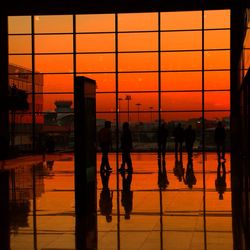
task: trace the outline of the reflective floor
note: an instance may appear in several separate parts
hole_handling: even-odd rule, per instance
[[[194,154],[192,162],[188,161],[184,153],[182,162],[175,163],[174,154],[170,153],[166,155],[166,172],[163,167],[158,172],[157,155],[152,153],[132,153],[133,173],[119,173],[117,178],[115,153],[110,155],[110,161],[113,172],[106,174],[97,173],[97,204],[98,212],[97,227],[98,249],[146,249],[153,250],[157,249],[180,250],[223,249],[228,250],[233,249],[232,234],[230,175],[230,155],[226,155],[227,162],[218,164],[216,154],[212,153],[206,153],[203,166],[202,154]],[[16,164],[9,163],[2,167],[11,169],[10,185],[11,203],[11,250],[45,249],[75,249],[74,181],[74,163],[72,154],[65,154],[58,157],[49,156],[43,163],[39,157],[32,162],[20,161]],[[101,155],[97,154],[97,161],[98,171],[100,166]],[[205,177],[202,173],[205,166]],[[219,166],[221,171],[217,171]],[[205,193],[203,188],[205,184]]]

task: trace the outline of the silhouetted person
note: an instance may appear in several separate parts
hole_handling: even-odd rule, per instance
[[[100,171],[111,171],[112,169],[110,166],[109,161],[108,154],[112,146],[112,137],[111,126],[111,122],[109,121],[105,121],[104,127],[99,131],[98,135],[99,145],[101,149],[102,153],[102,159],[100,167]]]
[[[46,164],[48,169],[51,170],[52,170],[54,164],[54,160],[47,160]]]
[[[192,125],[189,125],[185,130],[184,132],[185,144],[188,156],[188,158],[192,158],[193,154],[193,146],[195,141],[196,135],[195,131],[192,127]]]
[[[167,127],[167,125],[164,121],[159,128],[158,133],[158,157],[160,160],[162,156],[162,161],[164,165],[165,163],[166,147],[168,135],[169,135]]]
[[[219,121],[215,130],[214,135],[214,139],[216,144],[217,150],[218,160],[220,161],[221,157],[224,161],[225,159],[225,142],[226,134],[224,126],[223,126],[221,121]]]
[[[226,173],[225,162],[222,162],[222,164],[219,160],[218,162],[217,173],[217,179],[215,181],[215,185],[216,191],[217,191],[219,195],[219,199],[222,200],[223,200],[223,195],[226,190]]]
[[[100,196],[99,205],[101,214],[105,216],[107,222],[111,222],[112,220],[112,206],[113,192],[110,191],[109,186],[109,182],[110,172],[108,171],[102,171],[100,172],[102,183],[102,190],[100,194]]]
[[[133,205],[133,191],[131,191],[131,189],[132,175],[133,171],[130,171],[127,173],[123,171],[121,172],[122,180],[122,192],[121,203],[124,208],[125,214],[124,218],[126,219],[130,219],[130,215],[132,211]]]
[[[187,169],[186,167],[185,183],[190,189],[194,186],[192,185],[195,185],[197,180],[196,179],[193,168],[193,162],[192,158],[188,158]]]
[[[53,136],[49,135],[46,140],[46,148],[48,153],[54,153],[55,151],[55,141]]]
[[[131,157],[132,141],[132,137],[128,122],[124,122],[123,124],[123,128],[121,136],[121,142],[122,158],[122,162],[121,166],[119,170],[122,171],[126,170],[125,169],[126,164],[127,165],[127,169],[128,171],[132,171],[132,161]]]
[[[184,169],[182,160],[178,161],[177,159],[175,162],[174,170],[173,168],[174,174],[178,179],[180,182],[184,179],[184,171],[185,171]]]
[[[169,184],[169,182],[167,176],[166,165],[164,161],[161,165],[161,161],[162,160],[158,159],[158,187],[161,189],[166,189]]]
[[[182,123],[178,123],[178,124],[174,129],[173,133],[175,142],[175,157],[177,161],[178,159],[178,153],[180,156],[180,160],[182,160],[182,149],[184,138],[184,130],[181,124]]]

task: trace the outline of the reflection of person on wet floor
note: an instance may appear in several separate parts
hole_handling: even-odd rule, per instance
[[[100,211],[102,215],[106,216],[106,220],[107,222],[111,222],[112,220],[112,203],[113,193],[110,191],[109,186],[109,182],[110,172],[108,171],[101,171],[100,174],[101,174],[102,186],[102,190],[100,194],[100,198],[99,203]]]
[[[214,139],[216,144],[217,150],[218,160],[222,159],[225,160],[225,142],[226,134],[224,126],[223,126],[221,121],[219,121],[215,130],[214,135]]]
[[[122,181],[122,194],[121,201],[123,208],[124,206],[125,215],[125,219],[130,219],[130,215],[132,211],[133,205],[133,191],[131,191],[132,173],[134,171],[130,171],[127,173],[123,171],[122,173],[121,171]]]
[[[126,170],[125,169],[125,165],[127,165],[127,169],[128,171],[132,171],[132,161],[131,157],[132,141],[132,137],[128,122],[124,122],[123,124],[123,128],[121,136],[121,140],[122,158],[122,162],[121,166],[119,170],[122,171]]]
[[[161,189],[166,189],[169,184],[169,182],[167,176],[166,165],[164,161],[161,165],[161,161],[162,160],[158,159],[158,187]]]
[[[193,168],[193,162],[192,158],[188,158],[187,169],[186,168],[185,184],[187,184],[190,189],[196,184],[196,179]]]
[[[223,194],[226,190],[226,173],[225,162],[222,162],[222,164],[219,160],[218,162],[217,173],[217,179],[215,181],[215,186],[216,190],[219,194],[219,199],[222,200],[223,200]]]
[[[174,129],[173,133],[175,140],[175,158],[178,159],[178,152],[180,156],[180,160],[182,160],[182,146],[184,139],[184,130],[181,124],[182,123],[178,123],[178,124]]]
[[[111,122],[109,121],[105,121],[105,124],[103,128],[99,131],[98,135],[99,145],[101,149],[102,153],[102,159],[100,169],[100,171],[104,171],[105,170],[110,171],[111,169],[109,162],[108,155],[109,152],[112,146],[112,137],[111,126]]]
[[[175,163],[174,170],[173,168],[174,174],[178,179],[180,182],[184,179],[184,169],[182,160],[176,160]]]
[[[168,132],[167,125],[164,121],[160,126],[158,132],[158,159],[161,159],[162,156],[162,161],[164,165],[165,163],[166,146],[168,136]]]
[[[188,156],[188,158],[192,158],[193,152],[193,147],[196,136],[195,131],[192,127],[192,125],[189,125],[185,130],[184,132],[185,144]]]

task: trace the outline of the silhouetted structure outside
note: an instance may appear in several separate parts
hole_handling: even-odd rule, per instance
[[[225,129],[222,124],[222,122],[218,122],[217,126],[214,133],[214,138],[216,145],[217,150],[218,160],[222,159],[225,160],[225,142],[226,134]]]
[[[174,129],[173,133],[175,145],[175,155],[177,161],[179,159],[181,162],[182,160],[182,154],[184,138],[184,130],[181,124],[182,123],[178,123],[178,124]]]
[[[104,127],[99,131],[98,136],[99,145],[101,149],[102,153],[102,159],[100,167],[100,171],[104,171],[105,170],[109,171],[112,170],[109,163],[109,157],[108,155],[111,149],[112,145],[112,137],[111,126],[111,122],[109,121],[105,121]]]
[[[129,126],[129,124],[128,122],[124,122],[123,124],[123,128],[121,136],[121,143],[122,157],[122,161],[121,166],[119,170],[122,171],[124,171],[126,166],[128,171],[132,171],[133,167],[132,166],[131,151],[133,147],[132,136]]]

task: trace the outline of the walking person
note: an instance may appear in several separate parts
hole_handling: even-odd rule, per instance
[[[180,156],[180,160],[181,162],[182,160],[182,149],[184,138],[184,130],[181,124],[182,123],[178,123],[178,124],[174,129],[173,133],[175,141],[175,155],[176,161],[180,161],[178,159],[178,156]]]
[[[184,132],[185,144],[188,156],[188,159],[192,159],[193,153],[193,146],[195,141],[196,135],[195,131],[192,127],[192,125],[189,125],[185,130]]]
[[[127,165],[127,169],[128,171],[132,171],[133,170],[132,165],[131,153],[132,145],[132,138],[131,131],[129,127],[129,123],[128,122],[124,122],[123,124],[123,128],[121,136],[121,140],[122,158],[122,163],[120,168],[119,171],[123,171],[125,170],[125,166]]]
[[[109,161],[108,154],[112,146],[112,139],[111,122],[109,121],[105,121],[104,127],[99,131],[98,135],[99,145],[101,149],[102,153],[102,158],[100,167],[100,171],[111,171],[112,169],[110,166]]]
[[[217,153],[218,157],[218,161],[220,161],[221,157],[225,162],[225,144],[226,132],[224,127],[221,121],[220,120],[217,124],[217,128],[216,126],[214,134],[214,138],[216,145]]]
[[[162,162],[164,166],[165,164],[166,147],[167,141],[168,135],[169,135],[167,127],[167,123],[163,122],[160,127],[158,133],[158,160],[159,158],[160,162],[162,157]]]

